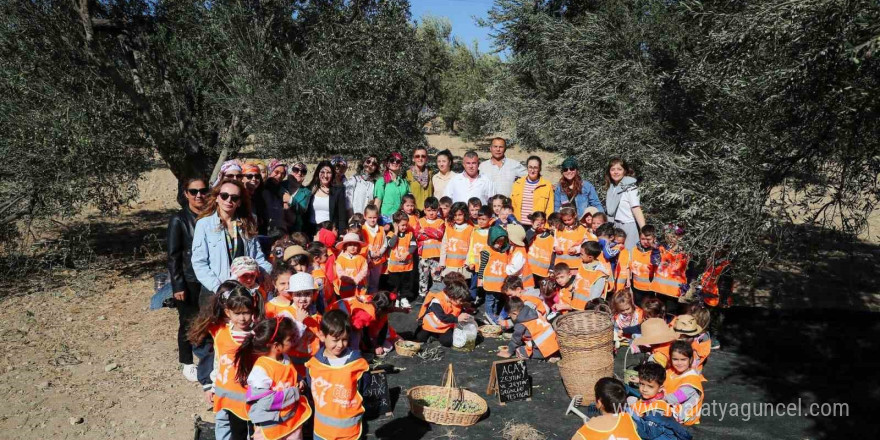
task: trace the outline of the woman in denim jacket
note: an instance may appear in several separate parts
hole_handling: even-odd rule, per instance
[[[554,189],[554,212],[558,212],[564,204],[573,204],[577,209],[578,214],[577,218],[580,219],[588,206],[593,206],[600,212],[604,212],[602,204],[598,197],[598,194],[595,188],[590,182],[582,180],[579,175],[577,162],[574,158],[570,157],[563,162],[561,167],[562,177]]]
[[[193,235],[192,250],[192,267],[202,287],[201,301],[205,301],[215,292],[221,283],[231,278],[230,265],[233,259],[240,256],[249,256],[255,259],[265,275],[271,272],[271,264],[266,260],[257,240],[257,224],[251,213],[250,200],[243,184],[234,180],[227,180],[214,187],[206,208],[197,221]]]

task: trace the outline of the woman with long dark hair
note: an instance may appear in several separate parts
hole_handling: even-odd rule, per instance
[[[325,221],[329,221],[336,226],[338,234],[344,233],[347,225],[347,207],[344,187],[332,185],[335,180],[335,170],[329,161],[322,161],[317,166],[311,181],[308,186],[311,192],[306,219],[308,235],[314,236],[318,229],[318,225]]]
[[[615,226],[626,231],[627,235],[625,245],[626,249],[632,249],[639,240],[639,231],[645,224],[645,218],[640,206],[640,202],[637,184],[634,171],[623,159],[615,158],[610,161],[605,173],[606,203],[608,219],[614,222]]]
[[[576,207],[578,220],[582,217],[587,207],[591,206],[596,207],[599,212],[604,212],[595,187],[588,181],[583,180],[579,174],[577,161],[573,157],[569,157],[562,162],[561,169],[562,176],[554,191],[554,212],[559,212],[563,205],[568,205]]]
[[[201,286],[193,270],[191,262],[191,253],[193,233],[198,215],[206,208],[208,197],[211,191],[208,186],[208,179],[200,176],[183,179],[181,187],[183,199],[181,204],[182,208],[170,218],[168,225],[167,247],[168,253],[167,267],[179,320],[177,340],[179,361],[182,366],[183,374],[187,379],[193,382],[197,380],[197,368],[194,364],[193,346],[187,339],[186,335],[192,321],[199,311],[199,298]]]
[[[373,201],[373,194],[376,180],[380,177],[379,172],[379,161],[377,157],[373,155],[368,155],[359,164],[356,174],[351,178],[345,180],[346,193],[347,197],[351,204],[352,214],[357,213],[363,214],[365,207]]]

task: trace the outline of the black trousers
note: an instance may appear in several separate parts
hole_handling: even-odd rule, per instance
[[[230,411],[227,411],[230,426],[231,438],[233,440],[247,440],[251,438],[254,432],[253,425],[248,421],[238,418],[235,414]]]
[[[437,338],[440,344],[445,347],[452,347],[454,327],[449,329],[444,333],[440,334],[427,331],[420,327],[419,327],[416,333],[415,337],[417,342],[421,342],[423,343],[427,342],[429,338],[433,336],[433,337]]]
[[[415,300],[418,291],[413,289],[414,274],[416,273],[415,269],[404,272],[392,272],[388,273],[388,288],[393,292],[397,292],[400,298],[404,298],[410,301]],[[417,282],[417,277],[414,281]]]
[[[187,334],[191,323],[198,314],[200,309],[199,304],[201,285],[198,283],[187,282],[184,299],[176,301],[176,308],[178,313],[179,323],[177,338],[178,346],[179,362],[183,364],[194,364],[193,347],[187,339]]]

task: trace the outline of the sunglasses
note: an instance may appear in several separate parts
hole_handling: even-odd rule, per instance
[[[365,161],[364,160],[364,165],[372,165],[376,164],[377,161],[373,159],[369,159]]]
[[[304,174],[306,173],[306,169],[294,167],[294,168],[291,169],[291,173],[294,174]]]
[[[230,179],[239,180],[243,177],[242,176],[241,174],[226,174],[225,177]]]
[[[401,164],[402,162],[401,160],[397,159],[391,159],[390,161],[389,159],[389,164]]]
[[[224,201],[231,199],[232,203],[238,203],[242,197],[238,194],[231,194],[224,192],[220,192],[219,195],[220,199]]]
[[[414,159],[422,159],[427,158],[427,155],[413,155]]]
[[[203,188],[199,189],[188,189],[186,190],[189,195],[193,196],[200,195],[205,196],[209,194],[210,190],[207,188]]]
[[[261,178],[261,175],[259,174],[247,174],[243,175],[243,177],[248,180],[255,180]]]
[[[576,168],[562,168],[562,171],[565,172],[571,171],[575,171],[578,169]]]

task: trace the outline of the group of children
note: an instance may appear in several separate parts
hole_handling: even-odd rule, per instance
[[[478,198],[462,203],[428,197],[422,214],[415,210],[415,201],[410,194],[402,199],[402,209],[389,218],[381,216],[378,207],[371,204],[351,218],[346,231],[338,231],[326,221],[313,238],[296,232],[275,242],[269,257],[275,268],[268,277],[260,277],[259,268],[249,257],[239,257],[231,263],[232,280],[224,282],[190,330],[190,340],[197,345],[210,336],[214,347],[214,370],[205,391],[217,415],[216,438],[301,438],[304,428],[319,439],[353,439],[361,437],[362,390],[369,380],[369,367],[361,352],[384,357],[399,337],[388,321],[389,313],[410,313],[415,299],[423,297],[417,316],[416,340],[427,341],[432,338],[450,347],[457,322],[475,318],[476,308],[485,303],[484,320],[512,332],[510,343],[497,355],[556,361],[560,352],[553,321],[572,310],[585,310],[607,301],[613,307],[616,340],[650,352],[663,374],[651,367],[628,392],[641,397],[631,408],[658,409],[685,424],[696,423],[684,408],[703,400],[700,371],[708,355],[708,340],[694,316],[709,318],[705,308],[697,308],[667,324],[665,319],[687,287],[687,256],[676,247],[680,232],[670,228],[663,245],[657,245],[654,227],[642,227],[638,247],[624,249],[626,234],[593,208],[579,219],[573,206],[552,214],[532,213],[528,230],[513,216],[509,198],[498,195],[484,207]]]

